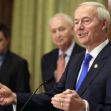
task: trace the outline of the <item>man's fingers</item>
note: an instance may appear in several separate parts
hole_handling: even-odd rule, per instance
[[[69,94],[75,93],[74,92],[74,90],[73,90],[68,89],[64,91],[63,94],[66,94],[64,95]]]

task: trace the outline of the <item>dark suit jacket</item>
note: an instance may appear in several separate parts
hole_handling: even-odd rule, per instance
[[[56,81],[54,71],[56,70],[57,66],[58,55],[59,49],[55,49],[50,52],[42,56],[41,63],[41,69],[42,73],[43,81],[48,80],[50,77],[52,79],[49,83],[44,85],[45,86],[45,90],[48,91],[50,91],[56,83]],[[68,63],[70,63],[70,62],[74,57],[76,54],[81,52],[85,50],[85,49],[76,44],[75,45],[72,52],[71,56]]]
[[[83,83],[78,91],[78,93],[80,96],[82,98],[87,100],[89,104],[90,110],[91,111],[111,111],[111,43],[109,43],[99,54],[92,65]],[[37,95],[34,95],[27,106],[25,107],[28,109],[32,109],[27,111],[55,111],[55,110],[51,104],[50,105],[51,98],[54,94],[59,93],[67,89],[75,89],[76,82],[77,78],[85,53],[82,53],[77,56],[74,57],[77,59],[72,59],[71,63],[70,63],[60,81],[55,87],[52,91],[45,93]],[[24,101],[25,103],[28,97],[29,98],[30,95],[24,94],[17,94],[18,105],[17,105],[18,107],[23,105]],[[97,66],[99,67],[95,67],[95,65]]]
[[[5,54],[5,56],[2,66],[0,68],[0,83],[4,84],[9,87],[12,91],[17,92],[28,92],[30,91],[29,82],[29,78],[30,78],[29,74],[27,61],[24,59],[9,51]],[[0,111],[11,111],[5,108],[7,107],[2,108],[0,106]],[[7,110],[2,110],[5,109]]]

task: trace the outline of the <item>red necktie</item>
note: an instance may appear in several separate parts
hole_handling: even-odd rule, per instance
[[[57,64],[57,70],[56,81],[57,83],[60,79],[64,71],[65,65],[65,54],[63,53],[59,56]]]

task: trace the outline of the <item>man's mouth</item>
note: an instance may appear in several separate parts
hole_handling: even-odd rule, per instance
[[[80,37],[83,37],[88,36],[88,33],[78,33],[79,38]]]

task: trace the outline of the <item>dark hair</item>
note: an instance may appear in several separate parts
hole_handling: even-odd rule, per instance
[[[5,25],[1,23],[0,24],[0,32],[3,32],[4,36],[7,40],[8,37],[9,39],[11,35],[10,32],[9,28]]]

